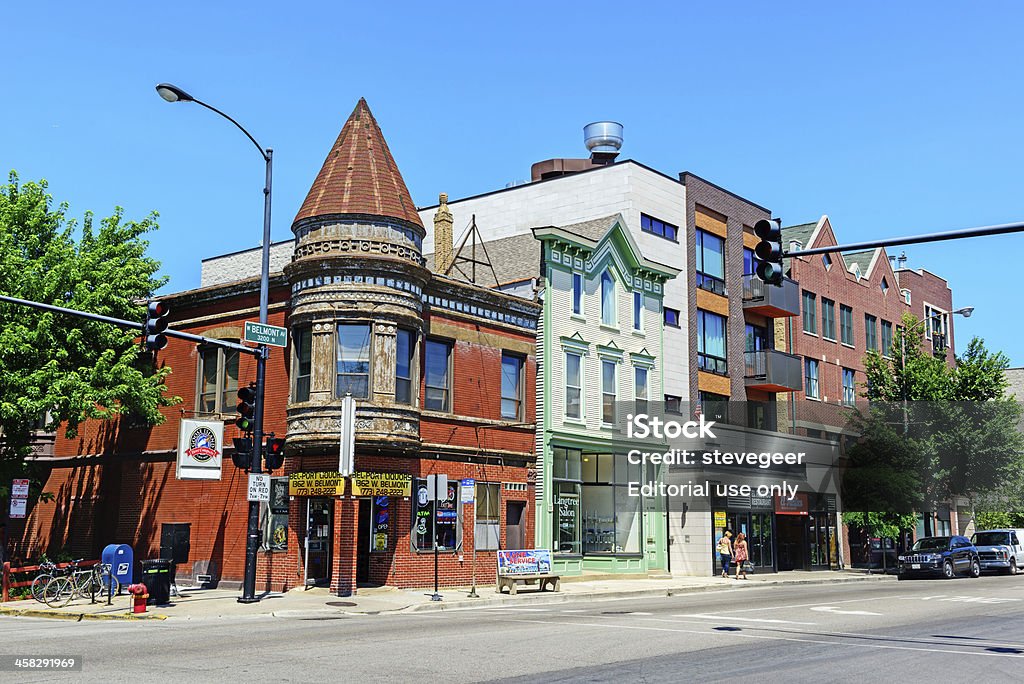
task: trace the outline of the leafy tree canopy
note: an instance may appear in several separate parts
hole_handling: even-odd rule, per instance
[[[33,429],[55,430],[62,423],[71,438],[84,419],[107,419],[129,411],[135,420],[156,424],[164,420],[158,408],[178,401],[165,396],[168,367],[154,369],[150,357],[139,354],[138,332],[80,318],[0,302],[0,457],[0,470],[16,472],[28,451]],[[146,255],[145,234],[157,228],[155,212],[140,221],[125,220],[120,206],[109,217],[97,220],[88,211],[80,224],[68,215],[67,203],[54,204],[45,181],[21,183],[13,171],[7,183],[0,186],[0,294],[140,322],[145,318],[145,302],[167,279],[156,276],[160,263]]]

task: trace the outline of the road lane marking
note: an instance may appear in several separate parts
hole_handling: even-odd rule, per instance
[[[869,611],[847,610],[842,610],[832,606],[818,606],[809,608],[812,611],[821,612],[825,612],[833,614],[871,616],[880,616],[883,614]]]
[[[715,620],[725,622],[734,621],[738,621],[758,623],[785,624],[808,625],[814,625],[814,622],[803,622],[778,619],[756,618],[749,618],[730,616],[711,614],[679,614],[672,617],[701,619],[708,620]]]
[[[733,609],[719,612],[725,614],[749,612],[760,612],[770,610],[783,610],[825,605],[838,605],[850,603],[865,602],[877,602],[881,600],[899,599],[914,598],[909,596],[886,597],[883,599],[877,596],[863,597],[838,601],[819,601],[811,603],[762,607],[742,609]]]
[[[701,630],[691,630],[604,623],[563,622],[548,620],[514,619],[510,622],[517,622],[555,626],[579,626],[623,630],[652,631],[693,634],[705,637],[716,635],[727,637],[807,643],[855,648],[910,651],[960,655],[971,655],[989,657],[1006,657],[1020,659],[1024,658],[1024,654],[969,651],[939,648],[931,648],[877,644],[854,643],[831,640],[813,639],[760,635],[744,633]],[[828,632],[823,635],[829,636]]]

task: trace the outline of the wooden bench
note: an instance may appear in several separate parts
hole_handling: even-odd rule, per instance
[[[549,585],[555,593],[560,591],[560,576],[553,574],[537,574],[533,575],[509,576],[501,576],[497,577],[496,593],[502,593],[502,588],[507,587],[510,595],[517,595],[517,583],[521,582],[528,585],[533,585],[539,581],[540,584],[539,591],[544,592]]]

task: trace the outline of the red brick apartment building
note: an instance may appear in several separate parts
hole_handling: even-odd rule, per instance
[[[285,465],[272,475],[272,499],[262,510],[263,541],[257,578],[258,590],[322,584],[344,595],[363,583],[426,587],[433,582],[432,526],[438,525],[441,585],[467,585],[474,571],[470,558],[475,547],[480,581],[494,581],[496,548],[532,548],[536,335],[540,304],[430,272],[421,253],[425,229],[382,134],[365,101],[360,100],[330,151],[294,221],[294,254],[282,270],[271,273],[269,323],[290,329],[287,349],[273,349],[267,367],[265,430],[287,438]],[[166,422],[150,429],[125,421],[85,424],[78,439],[57,438],[45,490],[57,495],[52,502],[33,505],[16,553],[27,558],[62,548],[92,558],[108,543],[130,543],[138,560],[176,553],[178,578],[209,576],[228,585],[243,577],[248,502],[246,473],[231,464],[237,388],[255,378],[255,361],[248,356],[173,339],[154,361],[172,367],[168,391],[184,401],[164,411]],[[215,338],[240,340],[245,320],[257,320],[259,279],[227,281],[162,298],[171,308],[171,328]],[[182,419],[223,420],[226,451],[219,479],[183,480],[175,477],[179,426]],[[355,470],[362,483],[338,478],[341,402],[346,393],[356,398]],[[427,474],[448,474],[450,498],[434,517],[421,494]],[[459,504],[459,480],[474,479],[474,504]],[[451,215],[437,212],[438,234],[451,236]],[[312,480],[323,488],[303,489]]]

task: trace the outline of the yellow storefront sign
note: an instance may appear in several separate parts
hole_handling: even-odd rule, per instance
[[[723,511],[715,511],[714,516],[714,528],[724,528],[726,525],[726,513]]]
[[[289,476],[289,496],[344,496],[345,484],[345,478],[338,472],[306,472],[304,473],[294,473]]]
[[[374,496],[407,497],[411,495],[411,486],[412,478],[410,474],[394,473],[379,473],[360,472],[352,474],[352,496]]]

